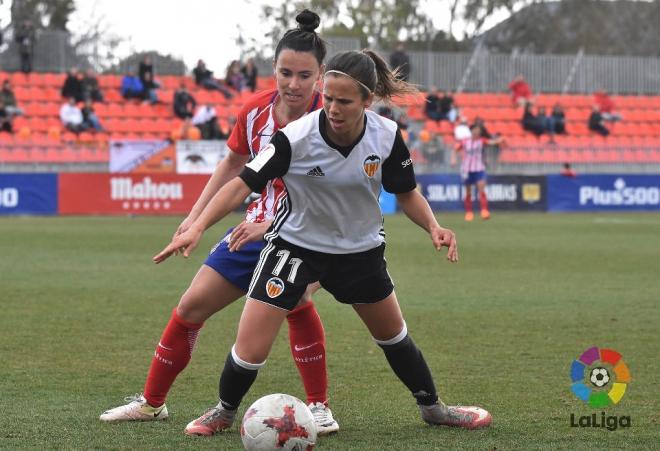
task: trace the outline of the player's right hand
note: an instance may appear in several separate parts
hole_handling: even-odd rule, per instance
[[[188,230],[193,223],[196,218],[194,218],[189,215],[183,220],[174,233],[172,239],[176,238],[179,234],[180,235]],[[173,254],[178,255],[183,252],[183,250],[177,249]]]
[[[153,261],[157,264],[162,262],[168,258],[173,254],[177,254],[182,253],[185,258],[189,257],[192,252],[197,246],[203,234],[203,229],[191,225],[186,231],[174,237],[168,246],[165,247],[160,253],[153,257]]]
[[[449,229],[441,227],[436,227],[431,230],[430,236],[435,248],[439,251],[444,247],[448,247],[447,258],[450,262],[454,263],[458,262],[458,253],[456,237],[453,231]]]

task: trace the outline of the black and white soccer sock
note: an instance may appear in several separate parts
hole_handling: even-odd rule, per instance
[[[391,339],[383,341],[374,338],[375,342],[383,349],[387,360],[394,372],[399,378],[408,388],[416,399],[418,404],[423,405],[431,405],[436,403],[438,398],[430,370],[421,352],[408,334],[405,323],[403,329],[398,335]]]
[[[259,370],[265,363],[265,361],[257,364],[249,363],[239,358],[235,351],[235,346],[232,346],[231,352],[228,354],[219,384],[219,392],[220,404],[225,408],[231,410],[237,409],[241,402],[244,396],[249,390],[256,378]]]

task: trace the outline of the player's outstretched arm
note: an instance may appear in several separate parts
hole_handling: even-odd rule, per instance
[[[448,247],[447,258],[450,262],[458,262],[458,255],[457,244],[454,232],[449,229],[441,227],[438,223],[426,199],[416,190],[409,191],[411,192],[397,194],[397,200],[400,206],[408,218],[429,233],[434,246],[438,251],[443,247]]]
[[[168,246],[165,247],[160,253],[153,257],[154,263],[160,263],[175,253],[182,252],[184,257],[188,257],[197,246],[205,230],[223,218],[228,214],[240,206],[247,196],[251,193],[251,189],[247,185],[241,178],[236,177],[219,190],[199,216],[187,230],[181,234],[174,237]]]
[[[176,236],[186,231],[195,221],[221,187],[240,174],[240,173],[249,159],[249,155],[240,154],[229,149],[227,155],[219,162],[205,187],[186,218],[182,222],[173,235]]]

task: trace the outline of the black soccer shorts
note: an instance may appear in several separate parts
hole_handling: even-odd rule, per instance
[[[364,252],[348,254],[328,254],[299,247],[277,238],[267,244],[263,250],[251,281],[247,297],[255,299],[289,311],[293,310],[304,293],[307,285],[317,281],[341,303],[351,304],[374,303],[382,300],[392,293],[394,286],[386,268],[386,262],[384,256],[385,244]]]

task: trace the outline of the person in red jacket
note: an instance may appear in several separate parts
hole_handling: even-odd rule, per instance
[[[525,80],[521,74],[520,74],[514,78],[508,86],[509,90],[511,91],[512,97],[512,103],[516,106],[523,106],[531,101],[532,91],[529,85]]]
[[[622,120],[622,115],[615,111],[615,105],[613,101],[606,91],[602,90],[594,91],[594,102],[599,106],[601,115],[603,120],[607,121],[614,122]]]

